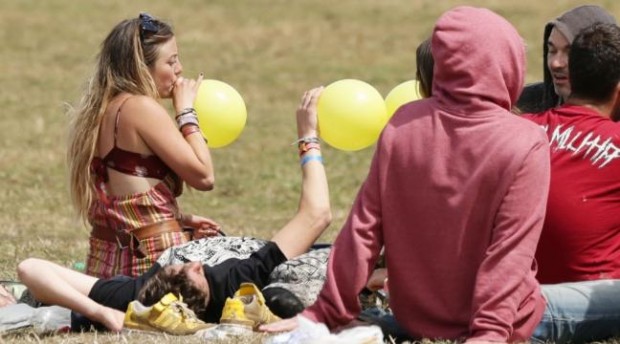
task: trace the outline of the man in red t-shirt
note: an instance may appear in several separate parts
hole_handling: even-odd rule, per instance
[[[551,181],[546,218],[536,255],[539,268],[537,279],[544,284],[578,281],[620,278],[620,123],[616,123],[619,118],[620,98],[620,66],[614,58],[614,40],[599,34],[588,34],[581,37],[582,42],[570,52],[570,75],[571,93],[563,106],[535,115],[524,115],[540,125],[546,131],[550,141],[551,155]],[[597,43],[602,47],[594,56],[583,51]],[[610,59],[611,63],[601,63],[606,59]]]

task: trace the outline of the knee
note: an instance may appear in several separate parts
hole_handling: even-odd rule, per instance
[[[19,263],[17,267],[17,274],[20,280],[23,281],[27,280],[30,272],[34,269],[35,269],[37,264],[38,264],[39,259],[33,258],[29,258]]]

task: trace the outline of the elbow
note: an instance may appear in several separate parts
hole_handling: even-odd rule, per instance
[[[316,227],[322,231],[326,229],[331,223],[332,219],[332,214],[331,210],[329,206],[325,207],[323,207],[316,209],[312,212],[313,221],[316,225]]]
[[[325,228],[329,227],[332,221],[332,213],[330,208],[328,207],[325,211],[324,218],[323,216],[324,226]]]
[[[209,176],[206,176],[192,183],[187,182],[192,187],[198,190],[203,191],[210,191],[214,189],[214,186],[215,180],[213,175]]]

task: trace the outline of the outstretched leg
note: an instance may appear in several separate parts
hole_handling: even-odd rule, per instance
[[[19,264],[17,270],[19,277],[36,299],[44,303],[62,306],[82,314],[90,319],[101,323],[112,331],[118,332],[122,329],[124,316],[122,312],[99,304],[87,297],[93,286],[98,279],[45,260],[33,258],[29,258]]]

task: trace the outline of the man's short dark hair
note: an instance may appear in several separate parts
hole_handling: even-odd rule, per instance
[[[172,293],[183,298],[183,302],[193,311],[199,319],[205,319],[209,295],[192,283],[187,276],[185,270],[178,272],[173,272],[163,267],[152,277],[146,282],[139,292],[138,299],[143,305],[150,306],[158,302],[168,293]]]
[[[571,86],[571,97],[602,102],[609,100],[614,90],[620,81],[620,27],[614,24],[602,24],[598,23],[584,29],[574,38],[569,55],[569,74]]]

